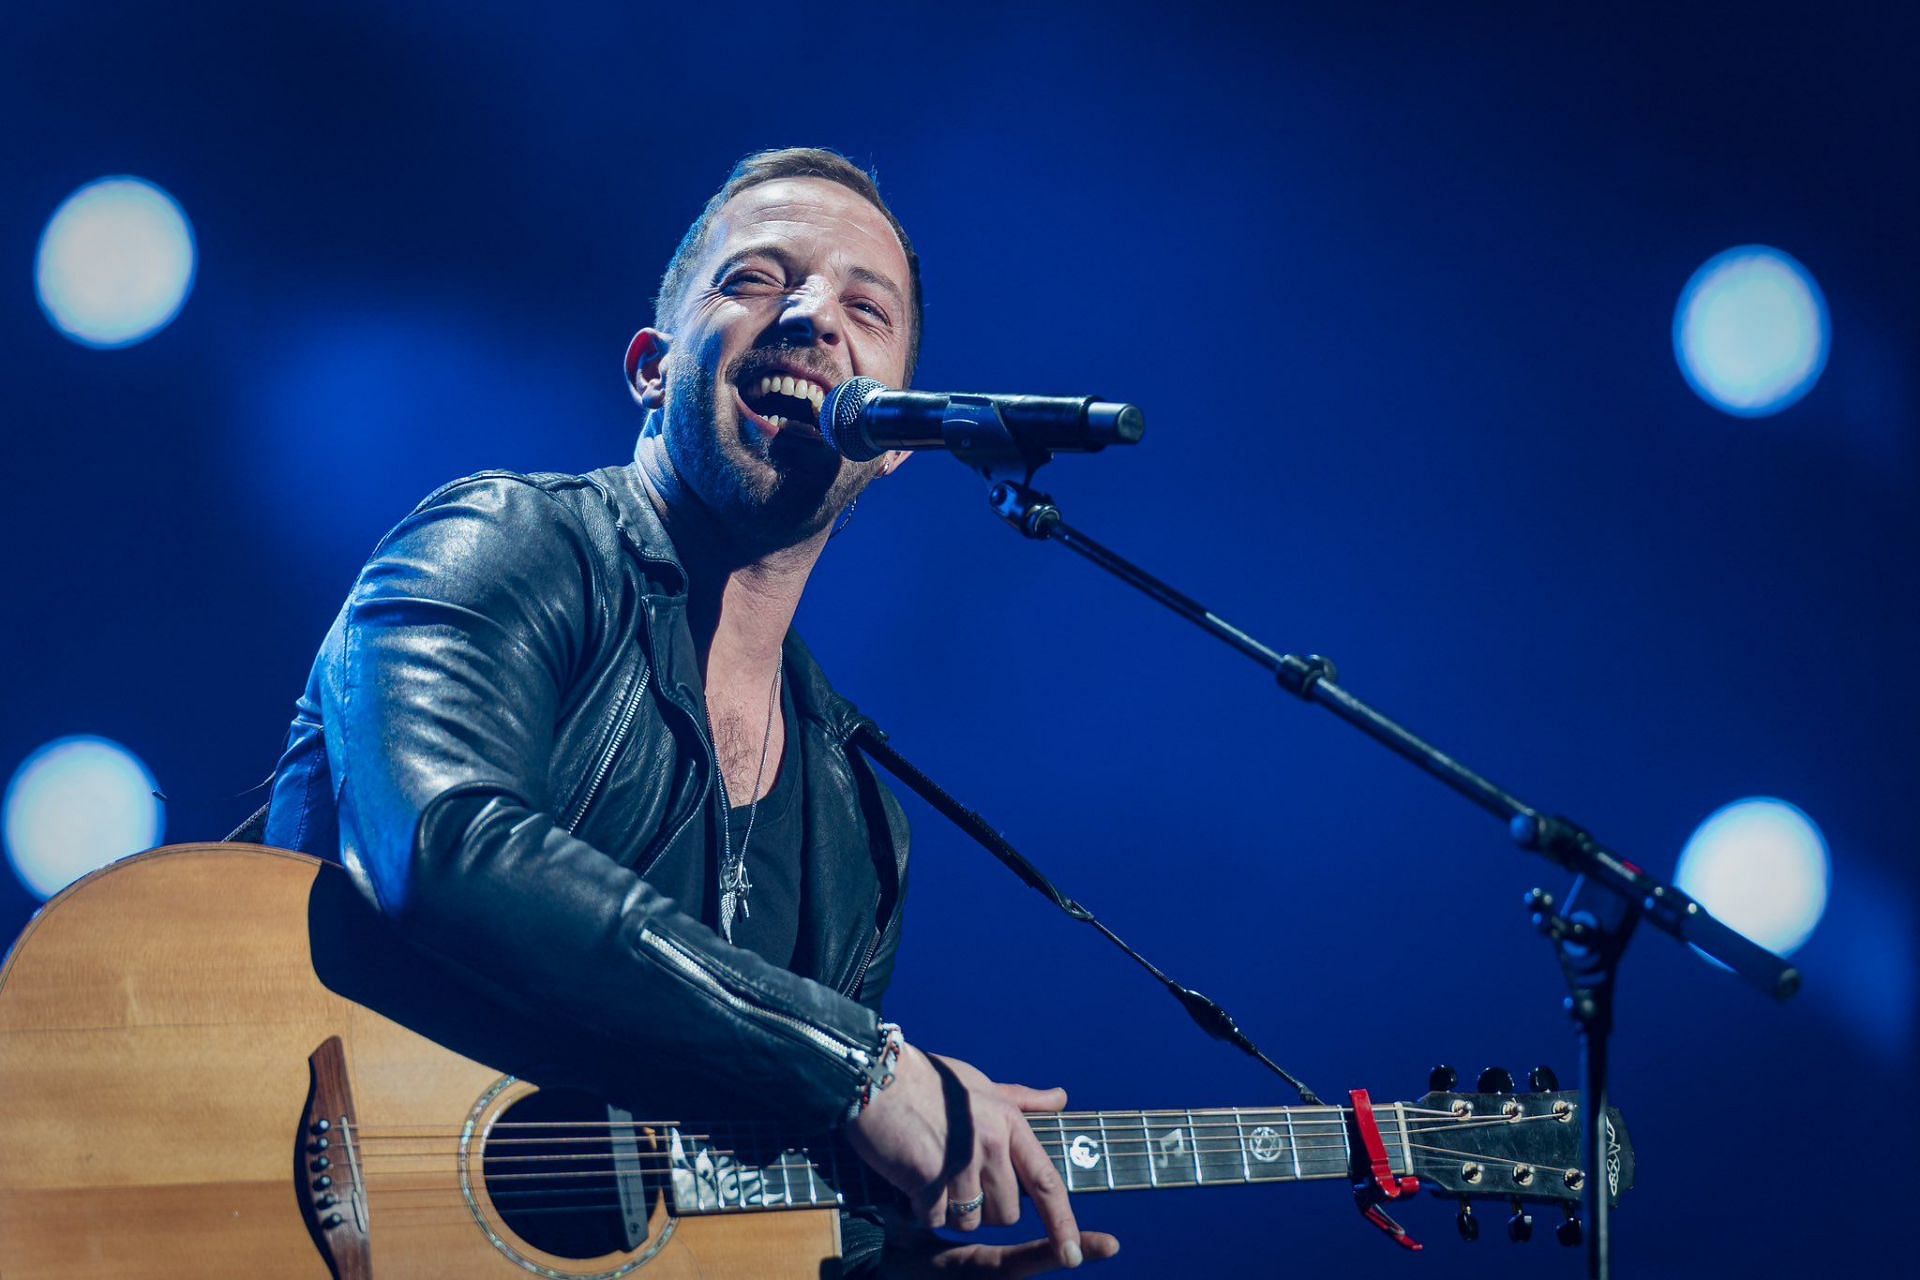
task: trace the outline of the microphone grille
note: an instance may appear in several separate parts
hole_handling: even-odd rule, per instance
[[[820,429],[827,442],[845,457],[858,461],[866,461],[878,456],[881,451],[872,448],[861,439],[859,424],[864,410],[875,396],[890,389],[883,383],[870,377],[855,377],[834,387],[823,400],[819,418]]]

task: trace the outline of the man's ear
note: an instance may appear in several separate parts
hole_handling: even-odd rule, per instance
[[[881,472],[881,476],[890,476],[898,470],[911,455],[911,451],[901,450],[887,452]]]
[[[646,409],[655,410],[664,406],[664,379],[663,362],[672,343],[670,335],[651,327],[641,329],[633,338],[626,352],[625,369],[628,383],[637,401]]]

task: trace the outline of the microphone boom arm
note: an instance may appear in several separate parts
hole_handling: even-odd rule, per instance
[[[1029,539],[1059,542],[1264,666],[1282,688],[1309,703],[1316,703],[1505,823],[1512,841],[1576,874],[1572,889],[1562,904],[1538,887],[1525,897],[1535,927],[1552,942],[1569,991],[1565,1007],[1576,1024],[1581,1048],[1582,1141],[1588,1277],[1605,1280],[1611,1275],[1610,1210],[1606,1178],[1600,1176],[1608,1147],[1609,1049],[1619,962],[1636,926],[1643,918],[1678,941],[1691,944],[1776,1000],[1788,1000],[1800,987],[1799,970],[1710,915],[1697,901],[1604,846],[1581,826],[1534,808],[1344,690],[1329,658],[1279,653],[1065,522],[1053,499],[1030,488],[1031,478],[987,471],[993,509]]]

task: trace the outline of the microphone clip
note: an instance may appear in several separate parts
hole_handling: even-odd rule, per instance
[[[949,452],[993,482],[1018,480],[1022,487],[1029,485],[1038,469],[1054,458],[1053,450],[1022,444],[1007,425],[997,405],[988,396],[957,394],[950,396],[942,419],[942,434]]]

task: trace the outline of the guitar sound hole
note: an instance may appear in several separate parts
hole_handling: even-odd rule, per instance
[[[615,1146],[606,1106],[585,1093],[543,1090],[513,1104],[489,1132],[480,1166],[488,1193],[505,1225],[525,1243],[562,1257],[580,1260],[638,1248],[645,1242],[645,1208],[654,1198],[642,1193],[636,1230],[630,1236],[615,1167]],[[647,1155],[640,1155],[641,1167],[647,1168]]]

